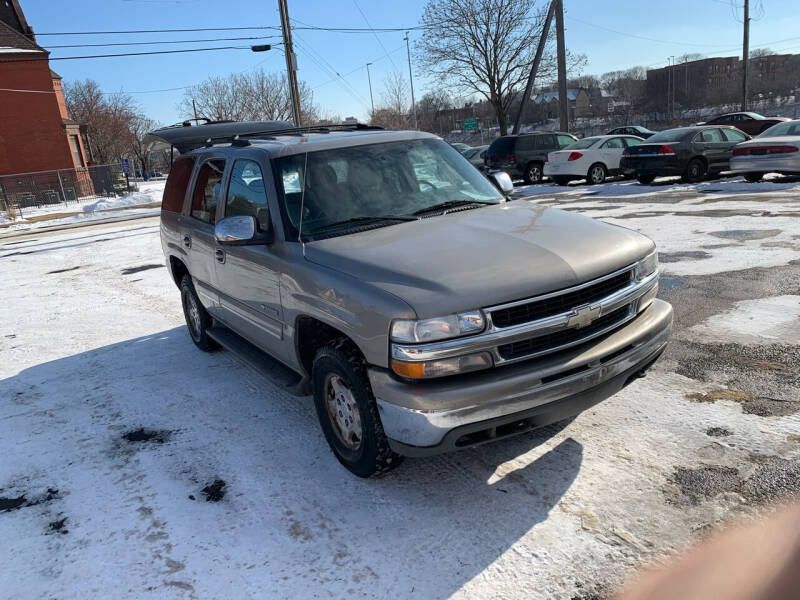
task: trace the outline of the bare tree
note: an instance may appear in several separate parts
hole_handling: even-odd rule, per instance
[[[223,77],[210,77],[200,83],[187,89],[177,108],[187,118],[194,117],[195,109],[198,117],[214,120],[292,120],[292,110],[288,83],[285,75],[267,73],[260,69],[250,73],[231,74]],[[318,110],[313,101],[313,94],[309,86],[304,82],[299,82],[301,112],[301,120],[305,123],[315,122],[318,117]]]
[[[409,86],[401,71],[394,70],[384,78],[380,104],[370,115],[370,123],[389,129],[404,129],[408,127],[409,102],[408,103]]]
[[[129,150],[139,164],[143,175],[150,171],[150,160],[151,144],[145,142],[145,136],[150,132],[158,128],[159,124],[154,120],[138,113],[131,121],[128,142],[129,140]]]
[[[484,97],[494,109],[502,135],[507,134],[508,112],[512,102],[526,83],[546,15],[546,7],[539,8],[535,0],[428,0],[421,19],[425,31],[424,36],[416,45],[417,60],[433,77],[450,84],[468,94],[477,93]],[[537,75],[543,79],[553,78],[556,65],[551,42],[549,42]],[[573,68],[585,63],[585,57],[568,56],[568,65]]]
[[[757,58],[775,55],[777,53],[769,48],[757,48],[749,52],[749,58]]]
[[[449,124],[443,113],[452,109],[453,105],[452,99],[447,91],[440,89],[436,89],[425,93],[417,103],[417,111],[419,127],[421,130],[443,134],[450,130]]]
[[[136,105],[131,97],[123,93],[107,95],[102,92],[95,81],[89,79],[65,84],[64,89],[68,113],[72,119],[87,127],[91,153],[95,161],[102,164],[117,161],[125,154],[128,147],[130,127],[136,113]]]

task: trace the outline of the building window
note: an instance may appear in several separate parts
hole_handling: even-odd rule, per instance
[[[79,141],[77,135],[69,135],[69,141],[73,157],[74,164],[79,167],[85,167],[83,156],[82,157]]]

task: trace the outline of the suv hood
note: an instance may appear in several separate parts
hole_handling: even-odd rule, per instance
[[[404,299],[423,318],[489,306],[566,288],[620,269],[645,256],[654,246],[653,242],[641,234],[573,213],[540,206],[523,199],[492,206],[458,212],[306,243],[306,260],[349,274]]]

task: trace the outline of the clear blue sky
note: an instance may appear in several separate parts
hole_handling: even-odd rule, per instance
[[[708,55],[736,55],[741,44],[741,26],[726,0],[565,0],[568,49],[588,56],[586,72],[596,74],[637,65],[664,66],[668,56],[696,52]],[[28,20],[37,33],[70,31],[278,25],[277,0],[70,0],[20,0]],[[262,66],[268,72],[286,68],[280,51],[255,54],[245,49],[212,52],[51,62],[51,66],[67,80],[94,78],[106,92],[123,91],[131,93],[148,115],[167,125],[186,117],[175,109],[182,90],[133,93],[192,85],[210,75],[223,75]],[[408,73],[403,33],[353,34],[301,31],[295,33],[300,77],[314,89],[315,100],[324,114],[365,118],[369,109],[369,93],[365,63],[370,62],[376,105],[380,96],[383,79],[394,67]],[[291,18],[311,25],[356,27],[394,27],[417,26],[425,0],[288,0]],[[800,52],[800,2],[796,0],[763,0],[763,17],[751,25],[751,48],[768,46],[777,51]],[[64,44],[197,39],[277,34],[273,31],[251,32],[225,31],[155,34],[37,37],[43,47]],[[151,46],[53,49],[51,57],[89,54],[226,45],[249,45],[256,40]],[[418,99],[431,83],[415,68],[415,90]],[[334,70],[343,75],[347,83],[331,74]],[[751,0],[756,10],[762,1]],[[420,32],[411,32],[412,43]]]

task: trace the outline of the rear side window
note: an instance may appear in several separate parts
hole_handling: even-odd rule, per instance
[[[518,138],[517,147],[518,151],[529,151],[534,149],[538,136],[522,136]]]
[[[624,147],[624,143],[622,138],[613,138],[604,142],[601,148],[604,149],[619,149]]]
[[[220,196],[220,190],[225,164],[224,160],[209,160],[202,165],[198,173],[194,188],[190,216],[213,225],[215,220],[217,201]]]
[[[195,162],[195,156],[183,156],[174,161],[167,181],[165,187],[162,202],[162,211],[181,212],[187,188]]]
[[[264,180],[260,166],[257,162],[250,160],[237,160],[233,166],[227,196],[224,216],[254,216],[261,231],[267,231],[269,222],[269,217]]]
[[[695,138],[695,142],[712,143],[724,142],[727,140],[723,139],[721,131],[718,129],[708,129],[700,132]]]
[[[747,140],[747,136],[743,133],[736,130],[730,129],[723,129],[722,132],[729,142],[741,142]]]
[[[554,136],[548,134],[544,135],[539,135],[535,136],[535,147],[538,149],[546,149],[554,147]]]

